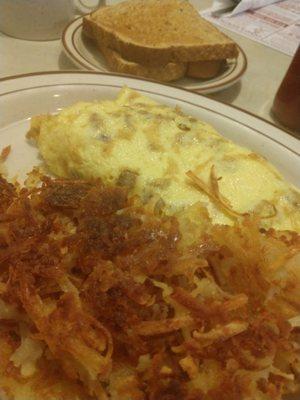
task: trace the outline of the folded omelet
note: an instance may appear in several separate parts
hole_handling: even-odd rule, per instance
[[[184,114],[179,109],[160,104],[130,89],[125,87],[116,99],[96,102],[81,102],[66,108],[57,115],[40,116],[33,118],[28,137],[34,139],[44,160],[52,173],[61,177],[92,179],[100,177],[106,183],[115,183],[130,187],[133,193],[139,194],[145,202],[154,200],[164,207],[167,213],[174,213],[198,202],[206,206],[213,223],[230,224],[240,216],[251,213],[257,214],[261,219],[261,225],[266,228],[272,227],[277,229],[300,231],[300,196],[297,190],[283,179],[279,172],[262,157],[245,148],[239,146],[224,138],[207,123]]]

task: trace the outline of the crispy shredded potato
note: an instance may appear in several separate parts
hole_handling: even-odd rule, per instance
[[[258,216],[239,216],[234,226],[212,225],[205,209],[199,204],[175,216],[165,216],[154,204],[143,206],[137,197],[130,197],[124,187],[106,187],[99,181],[94,182],[58,180],[42,177],[40,184],[19,188],[0,178],[0,389],[11,399],[175,400],[280,400],[284,394],[299,390],[300,367],[300,237],[296,233],[259,230]],[[217,198],[217,178],[213,175],[212,195]],[[229,207],[223,198],[223,206]]]

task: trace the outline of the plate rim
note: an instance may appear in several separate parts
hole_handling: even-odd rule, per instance
[[[187,96],[191,96],[195,98],[195,102],[185,98],[179,94],[177,98],[168,94],[161,94],[153,89],[152,93],[178,100],[194,106],[208,110],[253,130],[281,146],[298,157],[300,157],[300,140],[291,134],[291,132],[251,112],[234,105],[219,100],[213,99],[193,91],[173,85],[164,83],[160,83],[156,81],[133,76],[115,73],[88,71],[77,71],[73,70],[69,71],[44,71],[21,74],[13,75],[0,78],[0,83],[9,82],[15,83],[20,79],[37,79],[41,77],[59,75],[73,76],[77,74],[83,76],[93,75],[98,76],[118,77],[127,80],[135,80],[144,82],[165,88],[181,92]],[[215,111],[213,107],[209,108],[211,104],[219,105],[229,112],[233,110],[235,112],[249,118],[250,116],[250,122],[245,121],[241,122],[236,116],[228,115],[221,110]],[[37,86],[27,86],[26,88],[5,90],[2,85],[0,88],[0,98],[15,92],[37,88]],[[275,130],[282,137],[276,137],[276,134],[265,131],[268,129]],[[256,120],[263,125],[260,127],[254,127],[252,122]],[[209,102],[206,106],[198,103],[196,99],[201,99],[204,103]],[[44,84],[40,86],[53,86],[54,83],[48,85]],[[80,82],[70,83],[75,85]],[[294,149],[299,146],[299,151]],[[64,85],[64,83],[60,83],[57,85]],[[151,89],[147,91],[151,94]]]
[[[84,15],[75,18],[67,24],[62,33],[61,42],[64,50],[68,56],[78,67],[89,71],[114,73],[115,72],[108,69],[103,69],[97,68],[84,57],[73,44],[73,36],[76,31],[82,27],[82,22]],[[239,81],[245,73],[248,67],[248,59],[243,49],[237,44],[239,51],[239,55],[241,58],[241,64],[240,71],[235,75],[231,76],[238,65],[237,61],[234,69],[224,78],[226,81],[222,83],[222,78],[218,81],[210,83],[204,83],[201,86],[188,89],[189,90],[199,93],[210,93],[226,89],[228,87]],[[187,86],[185,85],[178,85],[174,84],[178,87],[187,89]],[[136,77],[136,75],[126,74],[120,74],[124,76],[132,76]],[[67,37],[71,35],[71,38]],[[71,41],[71,47],[69,44]]]

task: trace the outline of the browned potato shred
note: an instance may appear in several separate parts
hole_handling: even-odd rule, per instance
[[[205,232],[192,235],[183,213],[171,217],[155,211],[155,204],[144,206],[137,197],[129,197],[126,186],[106,187],[99,181],[94,182],[59,180],[41,177],[41,185],[30,188],[15,187],[1,178],[0,184],[0,389],[13,399],[23,389],[27,399],[38,399],[187,400],[275,400],[299,389],[300,365],[300,236],[292,232],[263,231],[259,227],[259,216],[239,216],[234,226],[212,225],[205,210],[193,217],[205,219]],[[30,397],[24,388],[35,394]]]

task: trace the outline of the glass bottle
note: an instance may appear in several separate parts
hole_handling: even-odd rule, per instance
[[[300,133],[300,46],[299,46],[282,82],[278,90],[273,103],[272,112],[273,116],[283,125],[292,130],[299,131]]]

